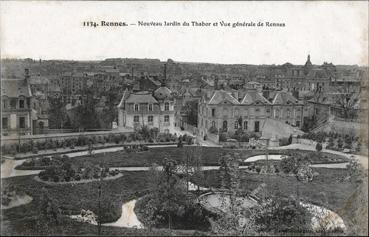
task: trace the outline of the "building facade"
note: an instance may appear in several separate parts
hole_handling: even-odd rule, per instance
[[[33,121],[37,120],[36,111],[32,107],[33,105],[32,94],[29,81],[30,78],[28,69],[25,70],[25,79],[3,79],[3,77],[1,81],[2,97],[2,114],[1,112],[2,121],[1,119],[2,136],[12,136],[29,135],[33,133]]]
[[[174,108],[175,104],[175,100],[170,90],[163,85],[153,92],[141,91],[133,93],[127,90],[124,92],[121,100],[118,106],[118,128],[138,128],[144,126],[151,128],[158,128],[160,132],[164,132],[168,133],[174,131],[175,123],[175,112]]]
[[[243,93],[233,93],[222,90],[215,90],[210,99],[203,97],[199,104],[198,115],[198,128],[201,136],[208,134],[209,130],[234,133],[237,129],[242,129],[248,132],[252,132],[259,133],[264,122],[269,118],[282,121],[293,126],[301,128],[303,121],[303,110],[304,104],[295,98],[288,92],[279,91],[273,94],[270,99],[265,98],[263,95],[255,90],[249,90]]]

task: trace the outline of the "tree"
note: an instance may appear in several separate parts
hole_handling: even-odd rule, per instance
[[[39,211],[36,223],[36,230],[38,234],[47,235],[51,235],[55,234],[55,227],[61,226],[60,220],[61,214],[61,212],[59,208],[57,203],[50,197],[46,189],[44,188],[43,187],[41,197],[38,205],[39,205],[38,211]]]
[[[220,197],[224,211],[219,218],[215,219],[210,218],[212,229],[216,234],[227,235],[246,235],[255,234],[255,225],[254,221],[255,213],[253,208],[245,208],[243,204],[243,199],[240,194],[238,158],[239,155],[237,153],[233,154],[223,154],[220,160],[220,169],[221,184],[222,188],[230,190],[224,193],[224,195]],[[229,202],[226,202],[227,198],[229,198]]]
[[[186,203],[186,193],[185,186],[180,181],[180,177],[176,173],[177,167],[177,163],[173,160],[165,158],[163,164],[163,171],[156,173],[155,178],[151,184],[150,197],[149,201],[151,208],[155,213],[149,214],[155,219],[151,220],[155,223],[162,222],[168,222],[168,228],[171,229],[173,225],[173,216],[181,216],[185,213]]]
[[[344,86],[338,89],[338,93],[336,93],[334,98],[335,102],[335,106],[337,106],[341,113],[340,114],[342,118],[347,119],[351,119],[356,116],[354,111],[353,108],[356,102],[354,98],[354,92],[351,92],[349,87],[348,86]]]
[[[187,118],[188,125],[189,124],[195,126],[197,126],[198,121],[198,103],[195,99],[194,101],[187,101],[185,105],[184,106],[183,110],[185,111]]]
[[[316,151],[319,152],[322,150],[322,145],[319,141],[316,145]]]

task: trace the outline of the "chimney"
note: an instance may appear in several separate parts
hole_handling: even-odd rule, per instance
[[[25,81],[28,85],[29,84],[29,80],[30,76],[29,73],[29,69],[27,68],[25,68]]]
[[[219,81],[218,77],[215,77],[214,82],[214,89],[217,90],[219,89],[218,84],[218,79]]]
[[[166,84],[167,70],[167,66],[165,62],[164,67],[164,76],[162,81],[162,85],[160,86],[165,86]]]

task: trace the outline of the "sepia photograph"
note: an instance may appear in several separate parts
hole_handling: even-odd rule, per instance
[[[69,1],[19,1],[0,1],[1,148],[1,197],[0,236],[368,236],[368,147],[369,1]]]

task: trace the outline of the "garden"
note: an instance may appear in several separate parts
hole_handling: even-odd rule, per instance
[[[328,149],[338,151],[344,151],[345,149],[352,153],[360,153],[361,149],[361,146],[363,142],[361,137],[353,135],[336,133],[334,132],[319,132],[315,133],[309,133],[299,136],[299,138],[308,139],[315,141],[319,143],[323,143],[325,142],[327,144],[326,149]]]
[[[37,165],[45,165],[63,167],[47,179],[52,181],[56,174],[72,173],[89,169],[88,176],[93,178],[100,173],[102,167],[116,167],[128,165],[141,165],[154,166],[148,171],[139,171],[121,172],[122,176],[115,179],[84,183],[65,182],[65,177],[61,175],[58,181],[64,180],[64,185],[49,185],[26,176],[7,178],[2,180],[5,185],[11,186],[33,198],[32,203],[3,211],[4,219],[4,233],[31,234],[60,234],[97,235],[100,227],[84,223],[78,223],[66,217],[79,214],[82,209],[90,211],[99,216],[98,221],[102,223],[114,222],[120,217],[123,203],[136,199],[135,213],[146,228],[139,230],[102,226],[99,233],[113,235],[144,235],[150,233],[171,235],[172,234],[182,235],[240,233],[240,228],[234,225],[236,218],[243,210],[236,208],[237,212],[223,218],[206,210],[196,202],[197,197],[205,192],[200,190],[191,191],[186,184],[189,181],[203,187],[214,189],[228,189],[238,195],[250,195],[259,187],[265,185],[265,197],[271,204],[259,207],[246,215],[253,228],[248,230],[244,225],[241,230],[247,229],[246,234],[260,233],[269,234],[297,232],[302,233],[312,231],[307,228],[309,217],[302,207],[294,201],[298,198],[307,202],[326,207],[340,215],[346,223],[352,222],[352,215],[344,209],[348,199],[354,205],[352,201],[356,189],[357,182],[348,178],[352,176],[350,169],[311,168],[313,172],[320,173],[311,180],[304,181],[296,177],[297,164],[304,163],[308,156],[317,152],[295,151],[302,154],[302,159],[296,159],[292,152],[285,163],[271,163],[279,166],[280,172],[291,175],[274,175],[251,173],[246,170],[238,170],[232,171],[232,167],[238,167],[245,158],[260,154],[264,154],[262,150],[251,150],[236,154],[237,150],[194,146],[192,147],[171,147],[150,149],[151,156],[146,152],[129,153],[122,151],[107,155],[101,154],[68,159],[64,157],[49,160],[37,161]],[[282,225],[283,210],[300,218],[283,219],[283,223],[289,223],[298,229],[288,229],[288,225]],[[177,166],[184,165],[194,168],[194,172],[175,173]],[[220,166],[220,169],[204,171],[200,168],[204,163]],[[281,228],[268,229],[265,215],[273,215],[273,226]],[[163,166],[162,171],[155,169],[154,163]],[[280,154],[287,151],[274,151]],[[41,220],[48,225],[42,225]],[[105,166],[98,166],[101,162]]]

